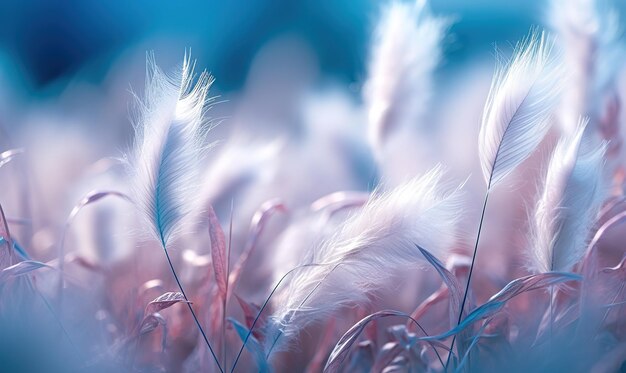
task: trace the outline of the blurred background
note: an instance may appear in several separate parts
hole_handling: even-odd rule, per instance
[[[262,179],[280,186],[268,187],[267,195],[257,196],[249,204],[255,208],[262,199],[288,194],[283,190],[292,190],[294,203],[310,202],[326,193],[344,189],[370,190],[377,182],[372,157],[362,138],[368,121],[363,111],[362,89],[366,79],[374,29],[386,2],[377,0],[348,0],[114,1],[86,0],[61,2],[49,0],[0,1],[0,149],[25,148],[37,170],[33,172],[34,184],[46,189],[47,198],[32,203],[53,214],[47,223],[59,222],[89,186],[69,187],[102,157],[119,157],[131,147],[136,96],[142,97],[146,71],[146,55],[153,52],[157,65],[167,72],[175,70],[187,52],[197,61],[197,71],[206,69],[216,78],[210,93],[218,98],[209,116],[223,123],[210,133],[209,141],[229,141],[242,155],[238,162],[225,146],[210,155],[215,158],[222,152],[225,165],[241,164],[239,171],[225,170],[217,159],[207,178],[226,178],[222,174],[271,169],[271,158],[294,158],[295,168],[280,165],[286,175],[282,179],[273,171],[263,171]],[[433,14],[451,22],[442,44],[443,56],[435,71],[432,103],[418,131],[436,128],[444,134],[446,127],[456,134],[434,142],[432,135],[420,133],[421,138],[432,138],[418,147],[414,139],[396,146],[399,158],[389,158],[394,169],[387,177],[400,179],[424,170],[435,162],[444,162],[460,180],[476,167],[476,159],[462,154],[473,154],[474,140],[494,66],[496,45],[507,54],[532,26],[547,26],[548,2],[536,0],[433,0],[429,2]],[[298,186],[296,172],[303,172],[301,165],[321,152],[328,153],[328,159],[311,159],[308,171],[319,168],[324,175],[303,175]],[[304,137],[311,154],[302,149],[302,159],[286,156],[285,144],[294,144],[297,153]],[[212,196],[221,217],[227,215],[230,197],[223,197],[224,207]],[[334,180],[323,188],[312,188],[308,180]],[[612,1],[624,19],[626,5],[624,1]],[[246,149],[253,147],[261,156],[251,158]],[[0,201],[10,209],[15,200]]]
[[[153,55],[157,65],[167,73],[175,71],[187,53],[196,61],[196,72],[207,70],[216,78],[209,95],[216,97],[208,116],[221,125],[209,132],[208,141],[216,143],[203,170],[198,210],[213,206],[224,228],[232,216],[233,258],[238,257],[248,241],[248,228],[259,208],[279,197],[288,212],[272,219],[258,245],[237,294],[259,303],[273,280],[298,264],[299,256],[317,245],[349,214],[344,211],[328,219],[318,205],[332,205],[332,193],[340,191],[367,192],[380,185],[391,187],[442,162],[453,185],[465,183],[467,224],[460,227],[459,240],[452,249],[470,252],[485,186],[478,161],[476,139],[496,60],[496,46],[506,57],[533,26],[549,29],[547,0],[430,0],[433,19],[442,20],[442,40],[400,43],[400,50],[414,48],[423,54],[398,56],[399,63],[415,63],[417,79],[411,82],[412,68],[394,65],[380,75],[384,86],[391,75],[401,94],[405,77],[412,91],[389,99],[401,109],[409,108],[384,144],[371,144],[367,128],[372,116],[365,88],[371,63],[374,30],[387,0],[108,0],[0,0],[0,155],[9,149],[25,150],[0,172],[3,181],[0,202],[11,225],[12,234],[36,260],[55,260],[64,241],[66,253],[124,274],[113,287],[105,280],[98,292],[81,289],[66,302],[84,305],[83,299],[121,291],[129,299],[110,313],[127,316],[126,304],[135,304],[135,295],[126,292],[153,278],[171,279],[161,255],[136,255],[144,268],[129,277],[132,254],[154,249],[135,234],[142,229],[125,201],[106,201],[81,213],[65,238],[66,220],[75,205],[92,189],[128,192],[128,176],[117,161],[132,148],[136,101],[144,95],[147,56]],[[483,245],[490,248],[479,261],[493,278],[503,279],[525,274],[523,251],[527,243],[523,233],[528,220],[527,202],[535,197],[543,161],[549,154],[546,150],[527,161],[529,166],[512,177],[512,186],[492,194]],[[209,263],[206,226],[189,224],[194,234],[175,251],[184,273],[183,281],[201,287]],[[408,280],[398,292],[381,299],[381,303],[412,307],[439,285],[434,275],[421,282]],[[626,77],[620,57],[608,77],[617,98],[626,96]],[[494,292],[502,286],[485,277],[476,287]],[[612,0],[621,20],[626,19],[626,0]],[[623,29],[607,54],[623,49]],[[618,110],[619,127],[626,123],[626,112]],[[131,328],[120,328],[109,333],[117,338]],[[80,321],[80,308],[66,319]],[[90,331],[77,322],[70,331]],[[416,35],[441,34],[427,29]],[[318,344],[311,343],[308,351],[312,356]],[[362,193],[353,198],[363,203]]]
[[[87,0],[62,2],[47,0],[24,0],[20,1],[3,1],[0,5],[0,67],[3,89],[31,98],[57,95],[71,84],[81,83],[97,87],[116,69],[132,69],[132,65],[118,65],[151,49],[162,63],[178,61],[186,48],[191,49],[200,67],[210,70],[217,79],[214,87],[221,93],[241,88],[256,57],[275,40],[288,36],[300,42],[300,49],[292,52],[307,56],[283,56],[286,65],[293,58],[308,58],[327,76],[358,85],[364,78],[369,36],[383,1],[373,0],[309,0],[161,1],[137,0],[132,2]],[[475,0],[470,2],[462,0],[435,0],[430,2],[434,13],[448,15],[455,20],[446,50],[446,61],[451,65],[462,63],[476,55],[488,56],[495,42],[513,42],[527,33],[529,26],[544,24],[545,3],[539,0]],[[614,2],[623,8],[625,2]]]

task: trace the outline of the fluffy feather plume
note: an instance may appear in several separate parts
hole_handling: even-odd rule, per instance
[[[432,75],[442,56],[440,45],[445,33],[448,23],[445,19],[432,17],[424,1],[418,1],[414,4],[394,1],[386,7],[376,30],[372,53],[370,58],[369,77],[365,87],[364,97],[368,110],[368,140],[379,158],[387,136],[395,129],[402,126],[412,126],[419,123],[427,107],[432,88]]]
[[[479,136],[479,155],[483,173],[488,185],[492,187],[501,181],[529,156],[542,140],[549,128],[550,123],[549,119],[553,109],[559,98],[560,88],[561,70],[552,55],[552,45],[543,32],[539,35],[532,33],[527,39],[518,45],[511,61],[505,67],[497,66],[484,111]]]
[[[304,263],[326,264],[322,266],[307,267],[295,272],[289,280],[276,307],[269,335],[293,336],[307,325],[345,306],[367,303],[369,293],[387,284],[393,274],[424,259],[416,245],[427,248],[441,258],[455,240],[455,226],[459,216],[461,197],[459,190],[444,187],[441,182],[442,170],[438,167],[424,175],[407,182],[388,192],[376,192],[362,210],[347,220],[328,241],[322,244],[305,259]],[[274,338],[268,338],[271,344]]]
[[[562,139],[556,147],[548,167],[544,188],[535,213],[534,241],[531,252],[532,267],[536,272],[561,271],[568,271],[582,258],[586,247],[585,243],[603,196],[602,176],[606,144],[593,147],[584,138],[587,121],[581,120],[575,133]]]
[[[572,78],[564,95],[564,101],[561,109],[559,123],[564,133],[570,134],[576,132],[579,116],[590,116],[590,127],[596,127],[596,122],[603,109],[603,101],[608,87],[612,84],[620,68],[619,57],[624,54],[618,43],[618,36],[619,24],[616,11],[608,6],[607,1],[597,0],[552,0],[549,15],[549,22],[557,33],[565,55],[565,66]]]
[[[205,72],[201,73],[196,84],[192,87],[193,73],[193,64],[186,55],[179,75],[167,76],[157,67],[152,59],[148,60],[148,72],[145,99],[140,108],[139,120],[136,124],[135,153],[129,163],[133,178],[133,193],[140,210],[147,221],[155,238],[165,247],[169,241],[180,229],[180,220],[191,212],[197,198],[198,164],[205,149],[204,142],[206,130],[203,115],[207,102],[207,93],[213,79]]]

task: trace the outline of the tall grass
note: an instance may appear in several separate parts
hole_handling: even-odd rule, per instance
[[[624,369],[626,358],[626,255],[622,243],[626,218],[625,163],[620,149],[621,101],[619,18],[599,0],[553,1],[547,10],[553,33],[534,26],[506,58],[498,54],[492,77],[473,67],[461,68],[449,79],[442,78],[453,17],[435,13],[424,0],[412,3],[395,0],[383,5],[373,36],[362,92],[304,95],[302,106],[283,108],[280,116],[272,111],[273,90],[290,90],[276,81],[262,99],[249,92],[233,99],[242,108],[213,132],[215,120],[209,119],[211,77],[205,72],[194,76],[194,63],[187,55],[171,75],[160,70],[149,55],[145,90],[136,94],[133,143],[121,160],[114,143],[104,159],[91,153],[90,140],[81,136],[63,162],[56,159],[68,151],[46,133],[20,137],[25,143],[0,153],[0,175],[6,188],[0,191],[0,368],[12,372],[221,372],[268,371],[347,372],[616,372]],[[276,131],[290,119],[293,131]],[[260,121],[269,117],[276,121],[275,127]]]

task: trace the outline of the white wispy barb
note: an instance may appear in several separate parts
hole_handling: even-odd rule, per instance
[[[552,44],[543,32],[539,34],[533,33],[525,40],[518,44],[513,57],[507,66],[497,66],[483,114],[482,123],[479,135],[479,154],[482,170],[486,181],[490,188],[500,182],[528,157],[539,144],[549,129],[551,113],[558,102],[563,78],[561,66],[557,64],[552,52]]]
[[[584,255],[586,240],[603,197],[603,171],[606,143],[593,147],[584,135],[588,120],[580,120],[577,129],[573,134],[563,137],[556,147],[548,167],[543,191],[535,212],[533,242],[531,249],[531,266],[537,272],[542,273],[550,271],[569,271]]]
[[[427,108],[432,89],[433,72],[442,58],[441,43],[449,22],[442,18],[433,17],[424,0],[413,3],[393,1],[384,9],[383,14],[376,28],[369,65],[369,75],[363,92],[368,112],[368,141],[379,158],[387,136],[394,130],[402,126],[412,126],[420,123]]]
[[[139,109],[139,119],[136,124],[135,153],[129,163],[133,178],[133,195],[155,238],[165,247],[175,234],[181,229],[180,225],[181,219],[193,211],[197,199],[199,163],[206,147],[204,143],[207,129],[203,116],[207,103],[207,93],[213,79],[205,72],[201,73],[194,87],[192,83],[194,65],[186,55],[180,73],[170,76],[163,73],[155,64],[152,58],[148,59],[148,74],[144,101]]]
[[[152,234],[161,244],[172,273],[199,330],[220,372],[224,371],[193,309],[168,253],[168,244],[181,229],[181,221],[193,212],[199,201],[199,167],[206,148],[204,142],[208,129],[204,120],[204,113],[208,103],[207,94],[213,79],[205,72],[201,73],[196,84],[193,86],[193,63],[185,56],[180,73],[169,76],[163,73],[155,64],[152,58],[148,58],[145,98],[139,109],[139,119],[135,126],[135,152],[132,158],[127,161],[132,180],[133,197]]]
[[[268,332],[270,346],[280,335],[283,342],[311,323],[347,306],[353,306],[366,303],[370,292],[389,284],[393,276],[423,260],[422,255],[416,245],[426,248],[439,257],[443,257],[455,240],[456,225],[461,209],[461,194],[458,188],[453,188],[443,185],[441,168],[437,167],[424,175],[407,182],[388,192],[375,192],[365,206],[342,225],[333,236],[315,250],[305,263],[324,264],[320,266],[302,268],[293,272],[275,305],[275,312],[272,318],[273,322]]]
[[[596,127],[598,118],[604,110],[604,97],[617,75],[621,66],[620,59],[623,54],[623,48],[618,44],[619,26],[617,12],[609,6],[607,1],[601,0],[552,0],[549,12],[549,22],[557,34],[565,55],[565,66],[568,70],[571,77],[562,104],[559,123],[564,134],[576,132],[579,116],[590,116],[590,127]]]

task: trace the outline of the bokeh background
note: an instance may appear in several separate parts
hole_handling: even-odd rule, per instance
[[[386,2],[375,0],[305,0],[163,1],[137,0],[128,2],[89,0],[60,2],[48,0],[0,1],[0,148],[26,148],[31,164],[37,165],[31,175],[41,200],[31,202],[49,217],[35,225],[59,224],[84,192],[98,185],[75,186],[95,162],[104,157],[120,157],[132,147],[135,96],[142,97],[145,82],[147,54],[153,54],[158,65],[166,72],[174,71],[188,52],[197,60],[197,71],[207,69],[216,79],[210,91],[217,101],[209,116],[222,124],[209,133],[209,141],[239,143],[240,149],[253,148],[266,155],[225,162],[226,166],[239,163],[260,170],[263,157],[288,159],[289,151],[271,152],[289,142],[299,152],[298,137],[307,138],[311,158],[324,152],[328,158],[311,159],[307,176],[299,165],[282,165],[284,180],[269,170],[267,195],[250,197],[251,212],[263,200],[279,194],[288,200],[283,191],[293,191],[292,203],[309,203],[322,195],[342,189],[370,190],[378,183],[374,163],[362,140],[368,120],[363,112],[362,88],[365,84],[374,29]],[[438,140],[427,140],[431,149],[417,150],[413,143],[396,145],[398,155],[389,161],[400,179],[420,172],[438,161],[447,164],[455,178],[463,179],[478,166],[474,155],[475,139],[498,48],[505,54],[535,26],[547,27],[548,2],[532,0],[430,0],[431,12],[451,22],[442,44],[444,55],[435,72],[432,104],[418,129],[422,138],[437,137],[423,133],[431,127],[446,135]],[[224,205],[213,201],[222,217],[228,215],[230,197],[224,197]],[[19,203],[11,197],[0,201],[10,210],[19,211]],[[51,233],[44,236],[36,246],[52,247]],[[626,2],[613,1],[623,20]],[[210,154],[214,159],[230,148],[223,146]],[[307,180],[332,180],[321,188]],[[241,227],[246,227],[250,212],[241,214]],[[295,163],[305,164],[309,161],[292,157]],[[313,127],[321,127],[317,142]],[[339,137],[344,143],[337,147],[333,143]],[[310,174],[312,169],[320,169],[320,175]],[[477,191],[483,187],[480,180],[476,182]],[[349,159],[344,165],[337,159]],[[20,190],[20,185],[6,186]]]
[[[348,83],[359,84],[364,78],[369,36],[383,1],[373,0],[302,0],[160,1],[140,0],[128,2],[91,0],[60,2],[48,0],[10,1],[0,3],[0,70],[3,76],[3,89],[13,89],[13,96],[46,97],[57,95],[73,83],[80,82],[97,86],[108,78],[111,72],[130,56],[152,50],[162,62],[179,60],[185,48],[190,48],[200,67],[210,70],[217,78],[215,88],[222,92],[229,92],[242,87],[252,65],[263,49],[279,38],[288,36],[297,39],[306,51],[299,50],[292,53],[308,53],[324,74]],[[477,56],[487,56],[495,43],[513,42],[525,35],[531,25],[541,25],[545,19],[545,2],[538,0],[477,0],[469,2],[462,0],[436,0],[429,2],[435,14],[450,15],[455,21],[446,51],[448,66],[462,63]],[[624,12],[625,2],[615,2]]]
[[[82,211],[65,237],[65,222],[73,207],[92,189],[128,192],[128,176],[113,158],[120,158],[132,148],[136,98],[143,97],[147,56],[153,55],[157,65],[167,72],[176,71],[186,53],[196,60],[196,71],[208,70],[216,79],[209,93],[217,98],[208,115],[219,125],[208,134],[208,142],[216,142],[204,168],[199,210],[212,205],[224,228],[233,215],[233,259],[238,257],[248,240],[250,222],[261,205],[279,197],[289,211],[271,220],[250,263],[237,294],[259,304],[274,281],[298,263],[298,255],[318,243],[349,214],[335,216],[332,224],[317,227],[315,201],[336,191],[368,192],[381,185],[391,187],[442,162],[453,185],[464,183],[467,195],[459,237],[470,237],[455,244],[455,250],[470,252],[485,186],[479,166],[476,141],[498,47],[506,57],[532,27],[548,27],[548,0],[430,0],[432,13],[450,22],[442,43],[443,59],[432,62],[437,66],[431,87],[429,68],[424,74],[428,83],[414,91],[425,96],[415,126],[406,126],[385,144],[385,153],[378,160],[367,141],[368,106],[363,97],[374,31],[386,0],[143,0],[121,1],[83,0],[0,0],[0,152],[18,148],[26,150],[0,172],[10,182],[3,183],[0,203],[11,222],[12,236],[37,260],[54,262],[64,241],[66,253],[116,271],[97,284],[79,261],[68,264],[68,272],[78,274],[90,288],[68,291],[66,303],[78,305],[67,317],[70,331],[80,335],[89,347],[99,346],[82,322],[97,312],[101,299],[115,298],[110,314],[129,315],[126,306],[138,301],[131,291],[152,278],[164,279],[167,289],[175,289],[162,255],[135,233],[143,229],[124,201],[105,201]],[[499,290],[510,279],[524,275],[528,207],[542,181],[539,172],[551,149],[547,145],[512,180],[511,185],[493,194],[481,244],[487,247],[477,259],[485,276],[475,281],[483,299]],[[191,226],[194,235],[174,248],[184,282],[201,290],[209,258],[207,225]],[[406,281],[396,290],[380,297],[380,304],[414,309],[416,300],[425,298],[439,287],[437,276],[424,275],[423,281]],[[303,353],[285,357],[284,366],[304,367],[318,347],[316,343],[303,344]],[[615,88],[621,98],[626,94],[626,75],[621,66],[615,69]],[[196,341],[181,327],[173,343]],[[613,0],[622,20],[626,19],[626,0]],[[617,263],[623,252],[615,246],[608,263]],[[130,328],[120,327],[109,334],[122,337]],[[626,123],[626,114],[621,110],[619,123]],[[231,314],[242,319],[237,306]],[[348,330],[347,321],[336,330]],[[611,242],[623,242],[616,234]]]

